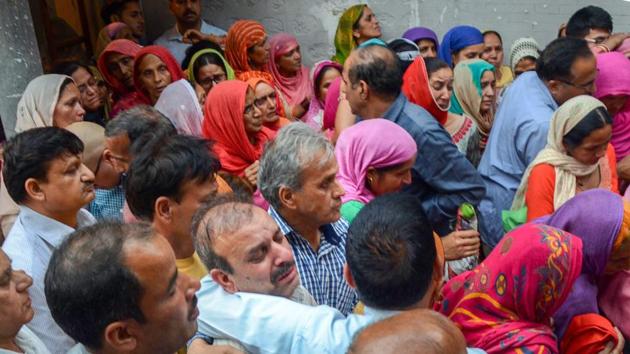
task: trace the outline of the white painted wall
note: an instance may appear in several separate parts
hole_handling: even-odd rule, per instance
[[[372,7],[380,21],[384,32],[384,39],[389,39],[401,35],[408,27],[420,25],[432,28],[441,36],[451,27],[458,24],[474,25],[482,30],[491,29],[498,30],[503,36],[507,52],[512,42],[519,37],[532,36],[543,46],[555,37],[560,24],[567,21],[571,14],[581,7],[592,4],[606,8],[613,16],[616,31],[630,31],[630,3],[623,0],[524,0],[520,1],[510,0],[370,0],[365,2]],[[271,34],[283,31],[295,34],[302,45],[306,63],[311,64],[333,53],[332,41],[339,17],[345,8],[361,2],[353,0],[202,0],[203,8],[203,17],[208,21],[227,29],[234,20],[244,18],[256,19],[262,22]],[[168,0],[145,0],[145,13],[154,19],[148,20],[150,35],[155,36],[172,24],[173,20],[167,8]]]

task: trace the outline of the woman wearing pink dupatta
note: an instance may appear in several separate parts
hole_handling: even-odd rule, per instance
[[[479,266],[450,280],[444,287],[441,294],[442,298],[436,305],[435,309],[448,317],[461,329],[469,346],[485,350],[488,354],[507,353],[559,353],[557,339],[552,330],[551,318],[568,296],[576,279],[580,274],[582,266],[582,241],[573,235],[549,226],[534,224],[527,224],[507,234]]]
[[[322,130],[323,125],[324,109],[326,104],[326,100],[329,89],[336,78],[340,77],[343,67],[339,64],[330,60],[324,60],[316,63],[312,68],[310,77],[313,87],[312,85],[313,94],[310,102],[309,109],[303,119],[305,123],[317,130]]]
[[[417,154],[417,146],[413,138],[403,128],[388,120],[379,118],[362,121],[344,130],[340,136],[335,147],[335,154],[339,167],[337,179],[344,189],[346,194],[342,198],[341,216],[351,223],[363,206],[379,195],[398,191],[406,184],[411,183],[411,170]]]
[[[613,123],[611,143],[614,148],[617,160],[618,162],[630,154],[630,103],[627,102],[630,95],[630,62],[623,53],[616,52],[602,54],[597,56],[597,64],[598,74],[596,80],[596,93],[593,95],[604,103],[613,119]]]
[[[268,70],[272,75],[276,86],[281,96],[285,114],[288,119],[293,120],[300,118],[306,113],[311,95],[311,83],[308,68],[302,65],[300,49],[299,44],[294,36],[286,33],[279,33],[271,38],[269,42],[270,46],[270,59],[268,63]]]

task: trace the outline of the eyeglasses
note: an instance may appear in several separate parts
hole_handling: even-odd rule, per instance
[[[275,91],[265,96],[258,98],[254,101],[254,105],[259,108],[262,108],[269,104],[270,100],[272,101],[272,102],[276,100],[277,95]]]
[[[608,38],[604,37],[598,37],[596,38],[584,38],[586,42],[594,44],[602,44]]]
[[[221,82],[226,80],[226,74],[221,73],[216,75],[207,77],[200,81],[198,83],[203,86],[208,86],[215,85]]]
[[[586,91],[592,91],[593,88],[595,84],[595,82],[594,80],[589,82],[585,84],[576,84],[567,80],[559,79],[555,79],[558,81],[570,86]]]
[[[254,104],[250,104],[250,105],[245,106],[244,113],[245,115],[249,115],[253,113],[254,111]]]

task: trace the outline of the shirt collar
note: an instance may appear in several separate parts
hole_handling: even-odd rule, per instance
[[[269,213],[279,226],[280,230],[286,237],[295,236],[303,237],[295,231],[278,212],[270,205],[268,213]],[[341,242],[340,237],[336,232],[332,224],[327,224],[320,227],[323,237],[326,241],[332,244],[337,245]]]
[[[390,120],[400,115],[404,107],[407,100],[406,99],[403,93],[400,93],[398,97],[396,99],[388,109],[383,116],[383,118],[390,119]]]
[[[28,232],[38,236],[48,243],[57,248],[69,234],[75,231],[75,229],[56,220],[48,217],[22,205],[20,208],[20,213],[19,217],[24,225],[28,227]],[[82,215],[82,208],[77,215],[77,222],[79,227],[85,226],[87,224],[85,215]]]
[[[399,313],[400,313],[400,311],[394,310],[387,310],[375,308],[374,307],[364,306],[364,315],[369,317],[375,319],[375,321],[381,320],[386,318],[391,317]]]

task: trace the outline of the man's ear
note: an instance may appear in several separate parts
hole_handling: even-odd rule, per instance
[[[163,196],[159,196],[155,202],[154,207],[154,218],[158,219],[163,223],[170,224],[173,220],[173,212],[171,204],[172,202],[170,198]]]
[[[346,281],[351,288],[356,289],[356,284],[352,274],[349,268],[348,263],[345,263],[343,269],[343,276]]]
[[[360,96],[362,100],[367,100],[369,97],[370,92],[369,90],[369,86],[366,81],[360,80],[358,84],[360,88],[359,93]]]
[[[219,284],[225,291],[232,294],[239,291],[231,277],[225,272],[219,269],[214,269],[210,270],[209,274],[215,283]]]
[[[560,91],[563,84],[562,82],[555,80],[550,80],[547,82],[547,86],[552,95],[552,96],[554,99],[560,95]]]
[[[45,193],[42,189],[39,181],[34,178],[28,178],[24,183],[24,187],[26,194],[30,199],[42,202],[46,199]]]
[[[297,208],[297,203],[295,199],[295,194],[291,189],[284,186],[281,186],[278,191],[280,201],[283,206],[288,209],[293,210]]]
[[[112,166],[115,166],[113,162],[113,159],[111,151],[106,147],[105,147],[102,153],[102,160],[106,162]]]
[[[118,321],[109,324],[105,329],[103,337],[103,346],[112,348],[114,352],[132,352],[138,347],[138,340],[136,337],[136,333],[138,330],[137,325],[132,323],[131,321]]]

